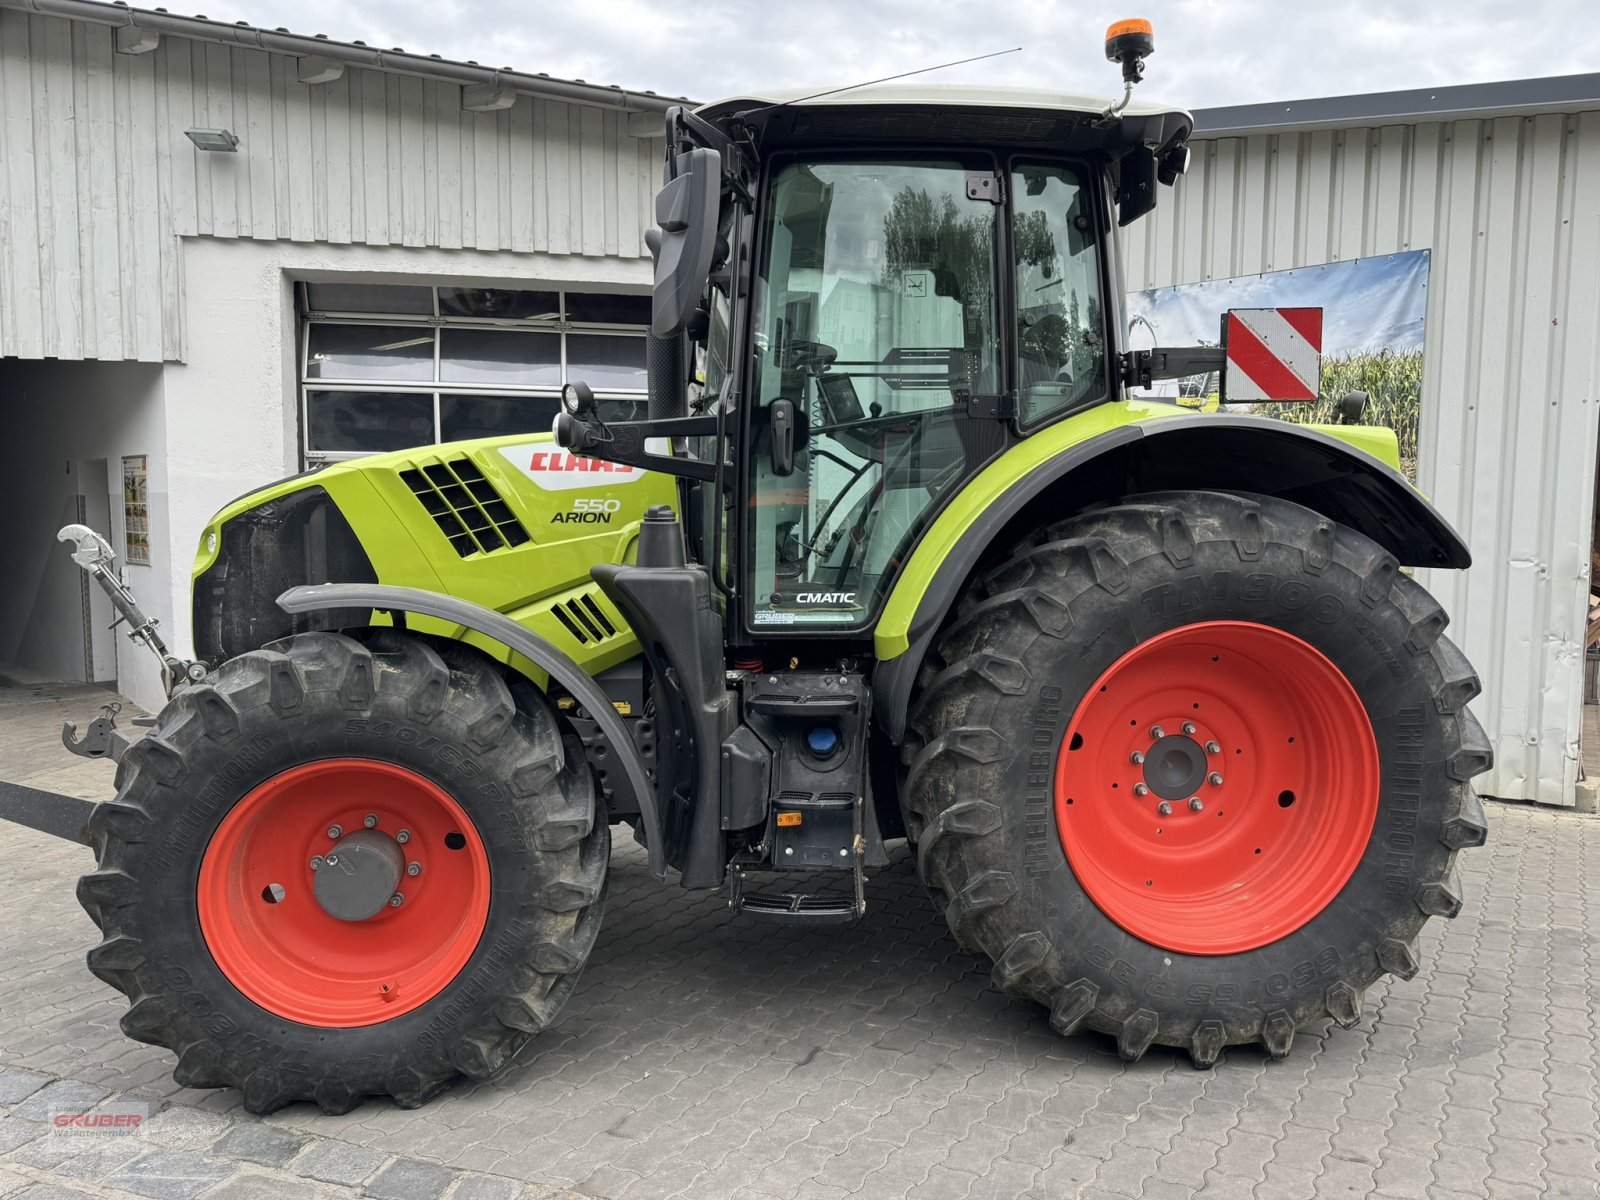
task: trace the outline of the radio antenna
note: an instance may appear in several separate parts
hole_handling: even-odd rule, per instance
[[[779,108],[837,94],[856,89],[967,64],[1021,51],[1020,46],[926,67],[868,81],[864,81],[826,90],[791,100],[759,107],[737,114],[742,118]]]

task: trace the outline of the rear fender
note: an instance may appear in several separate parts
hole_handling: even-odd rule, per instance
[[[1033,528],[1057,521],[1096,503],[1114,503],[1129,495],[1158,491],[1205,490],[1274,496],[1296,503],[1358,531],[1389,551],[1403,565],[1465,569],[1472,562],[1467,546],[1441,514],[1393,466],[1331,434],[1272,418],[1226,414],[1182,415],[1123,423],[1040,458],[1048,429],[997,459],[971,480],[923,534],[893,589],[875,633],[874,711],[892,740],[902,737],[912,690],[926,652],[962,591],[991,552],[1009,547]]]
[[[567,690],[592,719],[609,742],[613,757],[638,803],[646,841],[650,871],[659,878],[665,878],[666,869],[659,812],[647,770],[627,728],[607,696],[577,662],[549,642],[507,616],[466,600],[419,589],[371,584],[328,584],[293,588],[278,597],[277,604],[291,614],[333,609],[373,609],[427,616],[465,628],[524,657]]]

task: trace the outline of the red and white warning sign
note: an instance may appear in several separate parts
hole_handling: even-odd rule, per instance
[[[1316,401],[1320,380],[1323,315],[1322,308],[1261,308],[1228,310],[1226,325],[1226,372],[1225,399],[1230,402],[1273,401]]]

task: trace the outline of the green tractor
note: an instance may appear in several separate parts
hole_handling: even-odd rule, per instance
[[[1126,351],[1115,228],[1146,214],[1187,165],[1188,114],[1130,98],[1151,41],[1139,26],[1115,26],[1107,47],[1129,87],[1119,104],[1056,93],[905,85],[735,99],[669,114],[667,178],[658,199],[648,413],[627,414],[569,384],[554,433],[423,447],[325,467],[240,497],[203,530],[193,580],[194,663],[169,656],[171,703],[120,760],[116,792],[87,822],[98,863],[78,895],[105,935],[88,965],[131,1000],[122,1029],[173,1051],[180,1084],[238,1087],[252,1112],[307,1099],[334,1113],[384,1094],[405,1107],[503,1069],[569,998],[602,924],[612,826],[630,825],[655,875],[689,889],[724,889],[735,916],[797,926],[853,922],[871,905],[871,878],[902,838],[960,946],[991,961],[995,987],[1040,1003],[1059,1032],[1109,1034],[1126,1060],[1165,1045],[1210,1068],[1227,1046],[1254,1042],[1280,1057],[1306,1022],[1358,1020],[1364,991],[1384,974],[1413,975],[1422,924],[1460,910],[1455,852],[1484,842],[1485,816],[1469,782],[1491,762],[1486,736],[1465,707],[1480,688],[1438,605],[1405,568],[1467,568],[1468,547],[1399,472],[1392,434],[1363,426],[1316,427],[1131,397],[1133,385],[1223,367],[1218,349]]]

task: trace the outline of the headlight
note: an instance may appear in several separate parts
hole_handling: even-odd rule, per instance
[[[576,416],[593,411],[595,407],[595,398],[591,388],[583,381],[573,381],[563,387],[561,397],[562,406],[569,415]]]

